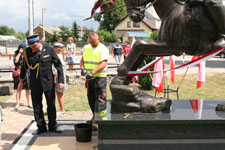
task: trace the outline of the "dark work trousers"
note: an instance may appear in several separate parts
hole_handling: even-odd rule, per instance
[[[51,88],[53,89],[45,92],[44,92],[42,88],[40,81],[39,83],[35,89],[31,89],[31,95],[33,107],[34,114],[35,120],[37,124],[37,127],[40,129],[46,128],[46,123],[44,117],[42,101],[42,97],[43,93],[44,93],[47,103],[47,111],[49,123],[48,124],[49,129],[53,129],[56,128],[56,115],[55,98],[55,88]]]
[[[106,98],[107,96],[106,91],[106,87],[107,81],[106,77],[99,77],[86,81],[87,94],[90,108],[91,108],[94,117],[94,112],[97,111],[105,110],[106,108]]]

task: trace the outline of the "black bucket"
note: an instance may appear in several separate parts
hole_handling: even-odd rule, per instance
[[[82,123],[80,124],[76,124],[75,126],[75,130],[76,140],[79,142],[87,142],[91,140],[92,134],[92,125],[87,123]]]

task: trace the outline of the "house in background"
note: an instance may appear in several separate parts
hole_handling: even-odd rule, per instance
[[[14,36],[12,36],[0,35],[0,41],[5,41],[12,40],[16,40],[16,37]]]
[[[142,40],[150,37],[150,34],[149,33],[141,32],[126,32],[123,36],[123,41],[129,41],[130,45],[131,44],[133,43],[133,39],[134,40],[142,39]]]
[[[50,35],[54,35],[54,33],[59,34],[61,31],[62,30],[58,27],[54,27],[46,26],[44,27],[45,33],[45,35],[50,34]],[[43,36],[43,27],[41,26],[39,26],[35,28],[34,31],[34,32],[39,33],[41,39]]]
[[[148,38],[152,32],[159,29],[154,26],[154,25],[145,19],[143,21],[136,23],[132,21],[131,20],[128,16],[127,16],[122,19],[121,20],[118,24],[114,26],[114,28],[113,32],[118,36],[122,36],[123,38],[123,42],[127,41],[132,42],[132,38],[134,38],[130,36],[133,35],[134,37],[138,36],[137,38],[145,39],[147,34],[148,34]],[[138,34],[134,34],[134,32],[140,33]],[[144,35],[143,36],[143,37],[140,36]]]
[[[152,7],[148,8],[145,12],[145,16],[147,20],[157,28],[159,29],[161,24],[161,21],[159,17],[155,11],[154,7]]]
[[[86,30],[90,31],[92,30],[85,27],[82,27],[78,26],[77,29],[79,38],[80,38],[81,41],[82,39],[82,38]]]

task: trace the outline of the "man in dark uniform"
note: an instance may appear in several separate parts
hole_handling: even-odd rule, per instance
[[[30,83],[31,95],[33,106],[35,120],[37,124],[38,129],[32,135],[36,135],[47,131],[46,124],[44,117],[43,111],[42,98],[43,92],[47,102],[47,112],[49,121],[48,126],[49,131],[60,133],[62,132],[57,127],[56,117],[55,98],[55,92],[53,75],[52,70],[52,65],[53,63],[58,73],[58,88],[63,88],[64,86],[63,70],[60,61],[55,52],[52,48],[44,46],[38,35],[32,35],[27,37],[27,41],[29,46],[24,52],[24,61],[21,70],[20,80],[20,84],[22,84],[25,77],[26,71],[29,67],[30,71]]]

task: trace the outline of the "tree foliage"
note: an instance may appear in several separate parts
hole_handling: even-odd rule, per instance
[[[157,40],[158,34],[158,30],[156,30],[151,33],[149,38],[147,39],[150,40]]]
[[[57,41],[57,38],[60,36],[55,32],[52,34],[47,34],[46,37],[45,42],[51,42],[52,43]]]
[[[103,18],[102,20],[98,19],[97,20],[100,21],[100,27],[98,28],[101,30],[112,31],[114,26],[118,23],[119,23],[119,21],[127,15],[127,11],[126,11],[125,7],[114,10],[110,12],[107,12],[108,11],[114,8],[119,6],[124,5],[124,1],[122,0],[116,0],[113,4],[106,8],[105,11],[105,12],[107,13],[103,14]],[[104,3],[108,3],[110,1],[108,0],[104,0]],[[99,18],[98,16],[97,18]]]
[[[100,40],[103,44],[104,42],[109,43],[113,43],[117,41],[118,37],[113,33],[107,32],[109,31],[102,30],[98,30],[97,32],[98,36],[99,34]]]
[[[0,27],[0,35],[7,35],[11,36],[16,34],[15,30],[12,28],[7,27],[9,26],[3,25],[1,26]]]
[[[71,37],[72,36],[71,32],[68,27],[64,26],[62,26],[58,27],[61,29],[61,32],[59,33],[60,37],[64,40],[62,41],[67,41],[68,37]]]
[[[88,39],[88,36],[90,32],[93,32],[92,28],[91,30],[85,30],[83,36],[82,35],[82,39],[85,43]]]
[[[138,84],[140,84],[143,89],[150,90],[153,88],[152,83],[152,79],[153,75],[152,74],[148,74],[150,75],[138,76]],[[148,57],[147,57],[141,65],[140,68],[144,66],[155,59],[155,57],[150,56]],[[149,71],[153,71],[154,69],[154,67],[152,67],[147,70]]]
[[[77,25],[76,21],[74,21],[72,27],[71,32],[73,39],[74,39],[78,40],[79,36],[78,28]]]
[[[17,32],[19,33],[15,34],[15,37],[20,40],[24,40],[26,36],[26,33],[21,32]]]

